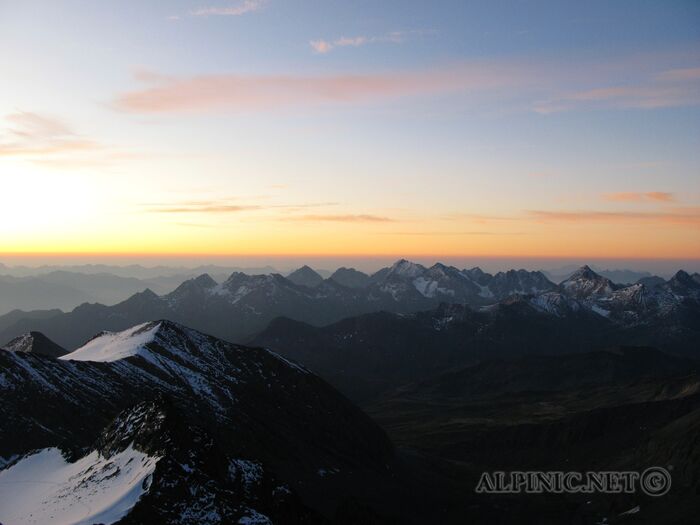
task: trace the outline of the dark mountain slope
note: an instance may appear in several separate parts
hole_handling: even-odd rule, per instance
[[[295,284],[311,288],[315,288],[317,286],[323,281],[323,277],[313,269],[306,265],[305,265],[290,273],[286,278]]]
[[[10,467],[0,465],[0,477],[18,479],[27,465],[46,458],[49,466],[57,462],[55,447],[60,447],[81,472],[96,471],[107,473],[85,478],[84,490],[65,481],[70,498],[41,496],[41,510],[56,511],[51,502],[79,504],[84,495],[93,509],[105,504],[89,499],[111,483],[107,477],[115,465],[138,482],[143,492],[124,523],[219,523],[215,517],[227,512],[241,519],[256,512],[282,523],[317,523],[331,520],[335,523],[419,523],[446,511],[444,479],[396,455],[383,430],[315,374],[267,350],[234,345],[168,321],[144,323],[122,332],[102,333],[71,354],[55,359],[33,354],[0,351],[0,419],[0,456],[10,459]],[[0,502],[7,497],[15,482],[0,483]],[[140,474],[129,470],[135,462],[150,468]],[[415,468],[422,469],[430,483],[417,476]],[[40,455],[16,458],[38,448]],[[57,473],[47,472],[45,480]]]
[[[370,276],[353,268],[340,267],[328,278],[348,288],[363,288],[369,284],[370,280]]]
[[[37,321],[47,319],[64,313],[60,309],[46,310],[23,311],[17,309],[0,316],[0,332],[7,330],[20,322]]]
[[[345,319],[337,323],[319,328],[286,319],[277,319],[265,330],[250,340],[252,344],[269,347],[309,367],[354,400],[362,402],[392,388],[489,357],[541,353],[562,354],[609,346],[609,341],[615,339],[612,324],[604,318],[583,312],[576,312],[566,317],[557,317],[538,311],[526,302],[516,301],[485,311],[475,311],[460,305],[444,305],[433,311],[404,315],[382,312]]]
[[[45,336],[39,332],[30,332],[12,340],[1,349],[16,352],[23,352],[32,353],[49,357],[58,358],[68,353],[65,349],[56,344]]]
[[[467,487],[475,487],[483,471],[642,471],[654,465],[669,469],[672,476],[672,491],[659,499],[647,496],[637,487],[633,494],[564,494],[479,496],[474,505],[486,504],[479,517],[501,523],[691,523],[699,502],[700,441],[696,436],[700,406],[700,377],[698,364],[647,349],[628,348],[590,354],[521,358],[484,363],[398,390],[365,409],[386,429],[397,444],[449,462],[452,474]],[[642,510],[632,517],[622,514],[637,507]],[[489,504],[497,504],[499,510],[489,517]]]

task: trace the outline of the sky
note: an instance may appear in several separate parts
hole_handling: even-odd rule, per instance
[[[275,259],[446,259],[667,260],[700,261],[700,1],[615,1],[310,1],[278,0],[126,1],[0,0],[0,261],[82,257],[89,260],[181,257],[214,260],[225,258]]]

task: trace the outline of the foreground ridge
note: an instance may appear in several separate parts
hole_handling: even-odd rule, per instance
[[[11,485],[0,484],[0,502],[15,498],[11,482],[31,472],[56,484],[50,491],[34,485],[23,494],[24,507],[0,507],[0,522],[23,523],[32,501],[43,515],[61,511],[67,516],[86,505],[98,512],[91,518],[108,524],[120,518],[125,523],[218,523],[217,516],[250,517],[250,523],[266,523],[282,512],[299,516],[300,523],[315,522],[323,515],[330,517],[345,498],[365,499],[373,486],[399,489],[392,479],[393,448],[383,432],[367,417],[323,381],[300,366],[265,349],[237,346],[169,321],[153,321],[120,332],[99,334],[79,349],[58,359],[0,350],[0,389],[3,399],[0,415],[5,423],[0,430],[0,457],[12,458],[0,473]],[[97,491],[112,494],[116,499],[94,499]],[[111,485],[117,483],[128,492],[121,498]],[[123,485],[119,476],[128,476],[131,484]],[[87,475],[97,469],[105,476]]]

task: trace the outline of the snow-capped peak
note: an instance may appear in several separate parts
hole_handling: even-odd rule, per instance
[[[409,260],[402,259],[392,265],[390,270],[390,274],[410,278],[414,278],[422,274],[426,269],[422,265],[408,261]]]
[[[615,290],[615,285],[608,279],[596,273],[589,266],[584,265],[575,272],[567,279],[560,284],[561,289],[566,293],[574,296],[578,298],[587,298],[590,296],[607,296]]]
[[[120,332],[106,332],[94,338],[80,348],[59,358],[63,360],[76,361],[110,362],[141,354],[145,345],[153,341],[162,322],[150,322],[141,324]]]
[[[567,281],[573,280],[584,279],[594,280],[593,279],[603,278],[594,271],[587,265],[583,265],[570,276]]]

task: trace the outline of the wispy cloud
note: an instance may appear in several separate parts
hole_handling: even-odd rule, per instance
[[[15,158],[48,168],[62,170],[70,169],[105,168],[127,161],[142,159],[150,155],[146,152],[122,148],[96,140],[78,133],[65,121],[55,117],[34,112],[18,111],[4,116],[5,128],[0,123],[0,158]]]
[[[246,0],[237,4],[226,6],[201,7],[191,11],[191,15],[196,16],[238,16],[257,11],[264,7],[266,0]]]
[[[695,67],[689,68],[674,69],[666,71],[662,73],[657,76],[657,80],[674,82],[672,81],[696,80],[700,79],[700,67]]]
[[[507,103],[517,110],[534,111],[544,114],[578,109],[617,108],[647,109],[700,105],[700,74],[694,64],[698,58],[676,58],[674,62],[686,61],[688,68],[668,68],[669,59],[645,62],[631,61],[628,65],[622,56],[610,64],[582,64],[494,60],[453,64],[425,70],[313,75],[295,74],[220,74],[179,77],[144,71],[137,72],[136,79],[146,86],[117,95],[114,106],[125,111],[140,113],[202,112],[213,111],[266,111],[288,108],[307,108],[312,106],[360,104],[404,97],[454,93],[467,99],[483,101],[484,108],[490,100],[502,107]],[[325,53],[337,46],[360,46],[372,41],[370,37],[356,36],[329,41],[321,40],[313,42],[317,52]]]
[[[521,218],[517,216],[511,216],[491,215],[483,214],[461,213],[450,213],[441,217],[441,219],[449,221],[461,220],[465,220],[476,223],[481,224],[515,221],[521,220]]]
[[[395,222],[394,219],[387,217],[368,214],[310,214],[291,217],[291,220],[313,222],[328,222],[369,223],[380,223]]]
[[[212,204],[208,205],[184,206],[160,207],[153,207],[146,210],[153,213],[175,214],[192,213],[214,213],[218,214],[223,213],[236,213],[245,211],[258,210],[262,208],[261,206],[253,205],[223,205]]]
[[[271,204],[263,205],[259,204],[239,203],[233,200],[215,200],[187,201],[164,203],[150,203],[144,204],[145,210],[150,213],[171,214],[224,214],[245,212],[252,211],[267,211],[271,210],[282,211],[289,213],[299,212],[311,208],[320,208],[338,205],[334,202],[303,203],[281,204]]]
[[[344,36],[334,39],[319,39],[310,41],[309,44],[317,54],[325,54],[339,47],[358,47],[375,43],[389,43],[398,44],[404,42],[411,36],[426,34],[426,31],[418,30],[410,30],[408,31],[394,31],[378,36],[371,36],[363,35],[348,37]]]
[[[667,206],[653,211],[561,210],[523,210],[512,215],[497,215],[456,213],[445,215],[443,219],[453,221],[467,221],[474,224],[505,224],[516,221],[519,225],[534,224],[577,223],[584,224],[588,223],[615,224],[647,224],[651,223],[662,224],[700,225],[700,207]],[[673,202],[671,201],[664,201],[663,197],[656,202]]]
[[[538,222],[544,223],[553,222],[582,222],[623,223],[664,223],[681,224],[700,225],[700,208],[694,207],[676,208],[667,210],[650,212],[606,211],[557,211],[531,210],[526,212],[528,217]]]
[[[20,111],[5,116],[6,128],[0,138],[0,157],[23,157],[46,163],[57,155],[68,154],[82,154],[105,149],[102,145],[94,141],[78,135],[63,121],[54,117],[26,111]]]
[[[535,111],[545,114],[587,107],[642,109],[653,109],[675,107],[695,106],[700,105],[700,68],[692,67],[691,68],[673,69],[651,74],[623,84],[610,84],[564,93],[546,101],[536,103],[534,107]]]
[[[627,192],[609,193],[603,194],[603,199],[608,201],[619,202],[673,202],[675,199],[672,193],[655,191],[653,192]]]
[[[321,213],[315,214],[301,213],[312,208],[324,208],[336,206],[337,202],[324,202],[277,204],[262,204],[238,202],[233,199],[222,201],[187,201],[164,203],[149,203],[143,205],[144,211],[148,213],[180,215],[201,216],[209,215],[213,216],[231,214],[243,214],[247,212],[252,212],[257,220],[274,220],[308,222],[369,223],[382,223],[397,222],[393,218],[370,214],[354,214],[350,213],[342,214]]]
[[[514,236],[523,235],[523,232],[505,232],[483,231],[407,231],[400,232],[378,232],[378,234],[383,235],[416,236],[427,236],[431,237],[436,236]]]
[[[262,111],[291,107],[305,107],[329,104],[351,104],[398,97],[461,90],[485,91],[491,88],[517,82],[516,75],[524,82],[527,71],[514,68],[463,65],[463,66],[422,72],[331,75],[207,75],[191,77],[172,77],[141,71],[137,73],[137,80],[151,85],[146,88],[125,93],[117,97],[114,104],[118,109],[138,113],[193,112],[212,111]]]

